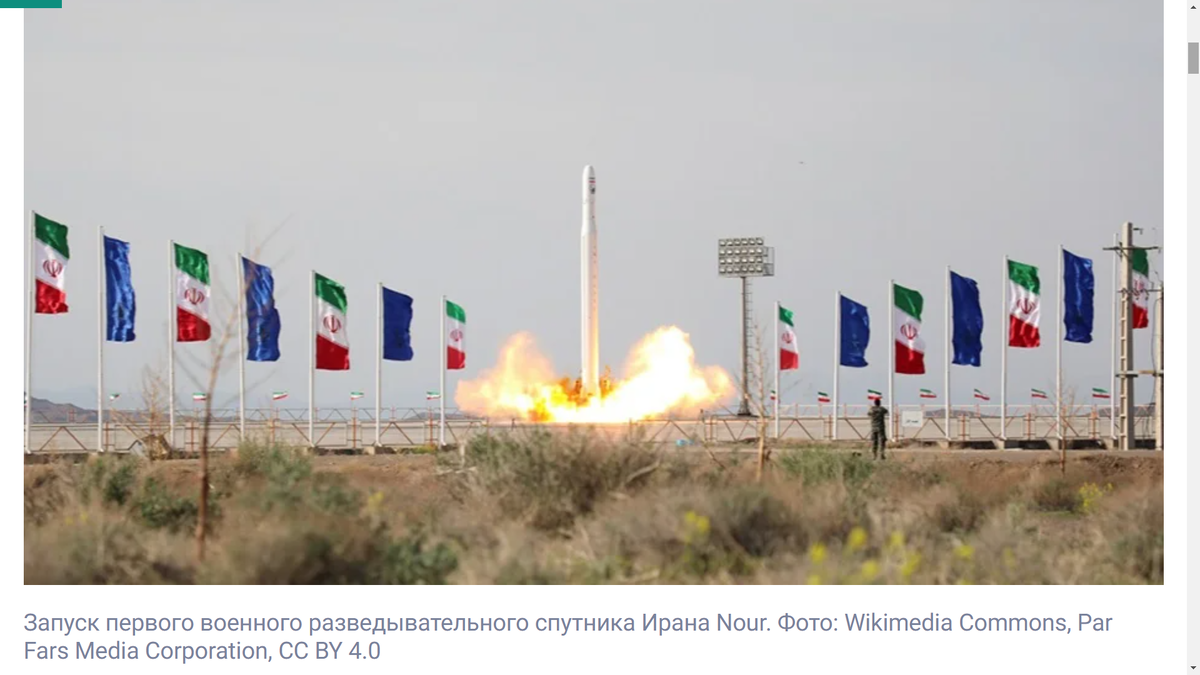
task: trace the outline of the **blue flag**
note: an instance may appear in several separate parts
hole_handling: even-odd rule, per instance
[[[130,342],[135,340],[135,331],[136,301],[131,279],[131,269],[128,256],[129,252],[129,243],[105,236],[104,241],[105,270],[106,274],[107,331],[106,340],[116,342]]]
[[[1077,256],[1064,249],[1064,297],[1064,326],[1066,330],[1065,341],[1084,343],[1092,342],[1094,311],[1094,277],[1092,260]]]
[[[870,333],[868,309],[864,306],[841,295],[840,302],[841,323],[840,328],[840,362],[841,366],[860,368],[868,365],[864,355],[869,342]]]
[[[951,287],[953,326],[953,334],[952,339],[954,364],[977,367],[981,366],[982,336],[984,322],[977,281],[951,272]]]
[[[383,358],[387,360],[404,361],[412,361],[414,354],[411,343],[411,334],[410,329],[413,316],[413,298],[407,295],[383,287],[383,332],[382,336],[383,348]]]
[[[271,269],[242,257],[243,266],[247,328],[247,360],[259,362],[272,362],[279,360],[280,352],[278,341],[281,329],[280,315],[275,305],[273,296],[274,284]]]

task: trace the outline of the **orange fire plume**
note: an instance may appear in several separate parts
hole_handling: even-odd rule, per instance
[[[533,337],[526,333],[515,334],[503,347],[497,365],[475,380],[459,383],[454,400],[463,411],[490,416],[507,416],[535,421],[574,423],[617,423],[641,419],[670,412],[684,412],[710,406],[730,395],[734,389],[731,378],[719,367],[697,368],[688,335],[677,327],[662,327],[643,338],[631,353],[626,365],[624,379],[606,384],[603,395],[577,397],[568,379],[559,381],[550,362],[536,350]]]

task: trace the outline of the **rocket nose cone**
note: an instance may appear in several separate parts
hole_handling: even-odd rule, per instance
[[[589,202],[594,199],[596,188],[595,174],[594,169],[590,164],[584,167],[582,183],[582,191],[584,202]]]

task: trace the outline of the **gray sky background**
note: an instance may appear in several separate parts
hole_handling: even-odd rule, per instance
[[[232,294],[234,257],[287,221],[259,258],[275,270],[283,328],[281,361],[247,366],[251,406],[265,404],[272,389],[288,389],[293,407],[307,405],[308,271],[314,268],[348,286],[352,371],[318,374],[318,404],[346,406],[350,389],[373,392],[375,281],[416,297],[415,362],[385,364],[385,405],[424,405],[424,390],[437,387],[439,298],[444,292],[467,311],[468,379],[492,363],[507,336],[528,329],[563,374],[579,369],[580,174],[585,163],[597,167],[600,240],[601,358],[618,371],[638,337],[669,323],[690,333],[699,363],[735,369],[738,362],[738,284],[714,273],[717,238],[761,235],[776,247],[777,277],[757,282],[754,296],[770,342],[773,300],[796,311],[802,370],[785,376],[784,401],[814,402],[816,390],[831,391],[834,292],[869,305],[873,327],[868,369],[842,371],[843,401],[857,402],[886,385],[888,278],[924,292],[928,375],[897,377],[897,399],[914,403],[919,386],[942,392],[944,266],[979,280],[986,320],[983,368],[954,368],[954,401],[967,404],[975,386],[999,399],[1002,255],[1042,267],[1044,347],[1010,351],[1010,401],[1027,402],[1029,387],[1053,389],[1057,245],[1097,260],[1096,342],[1064,347],[1065,380],[1084,391],[1109,383],[1111,255],[1101,251],[1125,219],[1146,228],[1145,243],[1162,242],[1162,6],[1122,1],[988,2],[528,2],[483,3],[278,1],[178,3],[115,0],[26,13],[26,193],[29,207],[72,227],[67,316],[36,318],[33,395],[94,405],[96,361],[96,225],[131,243],[138,304],[138,341],[106,345],[106,388],[136,396],[145,365],[165,364],[168,238],[210,252],[216,285]],[[1138,331],[1138,361],[1147,364],[1150,331]],[[181,372],[178,390],[184,401],[196,386]],[[220,388],[235,393],[236,373],[230,370]]]

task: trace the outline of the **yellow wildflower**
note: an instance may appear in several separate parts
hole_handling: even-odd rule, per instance
[[[864,582],[869,583],[873,582],[878,576],[880,569],[879,563],[874,560],[868,560],[862,564],[861,572]]]
[[[826,558],[827,550],[823,543],[818,542],[811,545],[808,554],[811,561],[815,564],[820,564]]]
[[[812,585],[821,585],[821,579],[819,575],[815,574],[810,574],[807,579],[807,584]]]
[[[896,531],[891,534],[888,545],[891,549],[900,549],[904,547],[904,534],[900,531]]]
[[[963,560],[969,561],[973,558],[974,548],[970,545],[964,543],[955,548],[955,554],[956,556]]]
[[[907,556],[902,566],[900,571],[903,578],[906,582],[913,575],[920,565],[921,559],[920,553],[914,551]]]
[[[847,548],[852,551],[859,550],[865,546],[867,539],[867,532],[861,527],[856,526],[850,533],[847,539]]]

